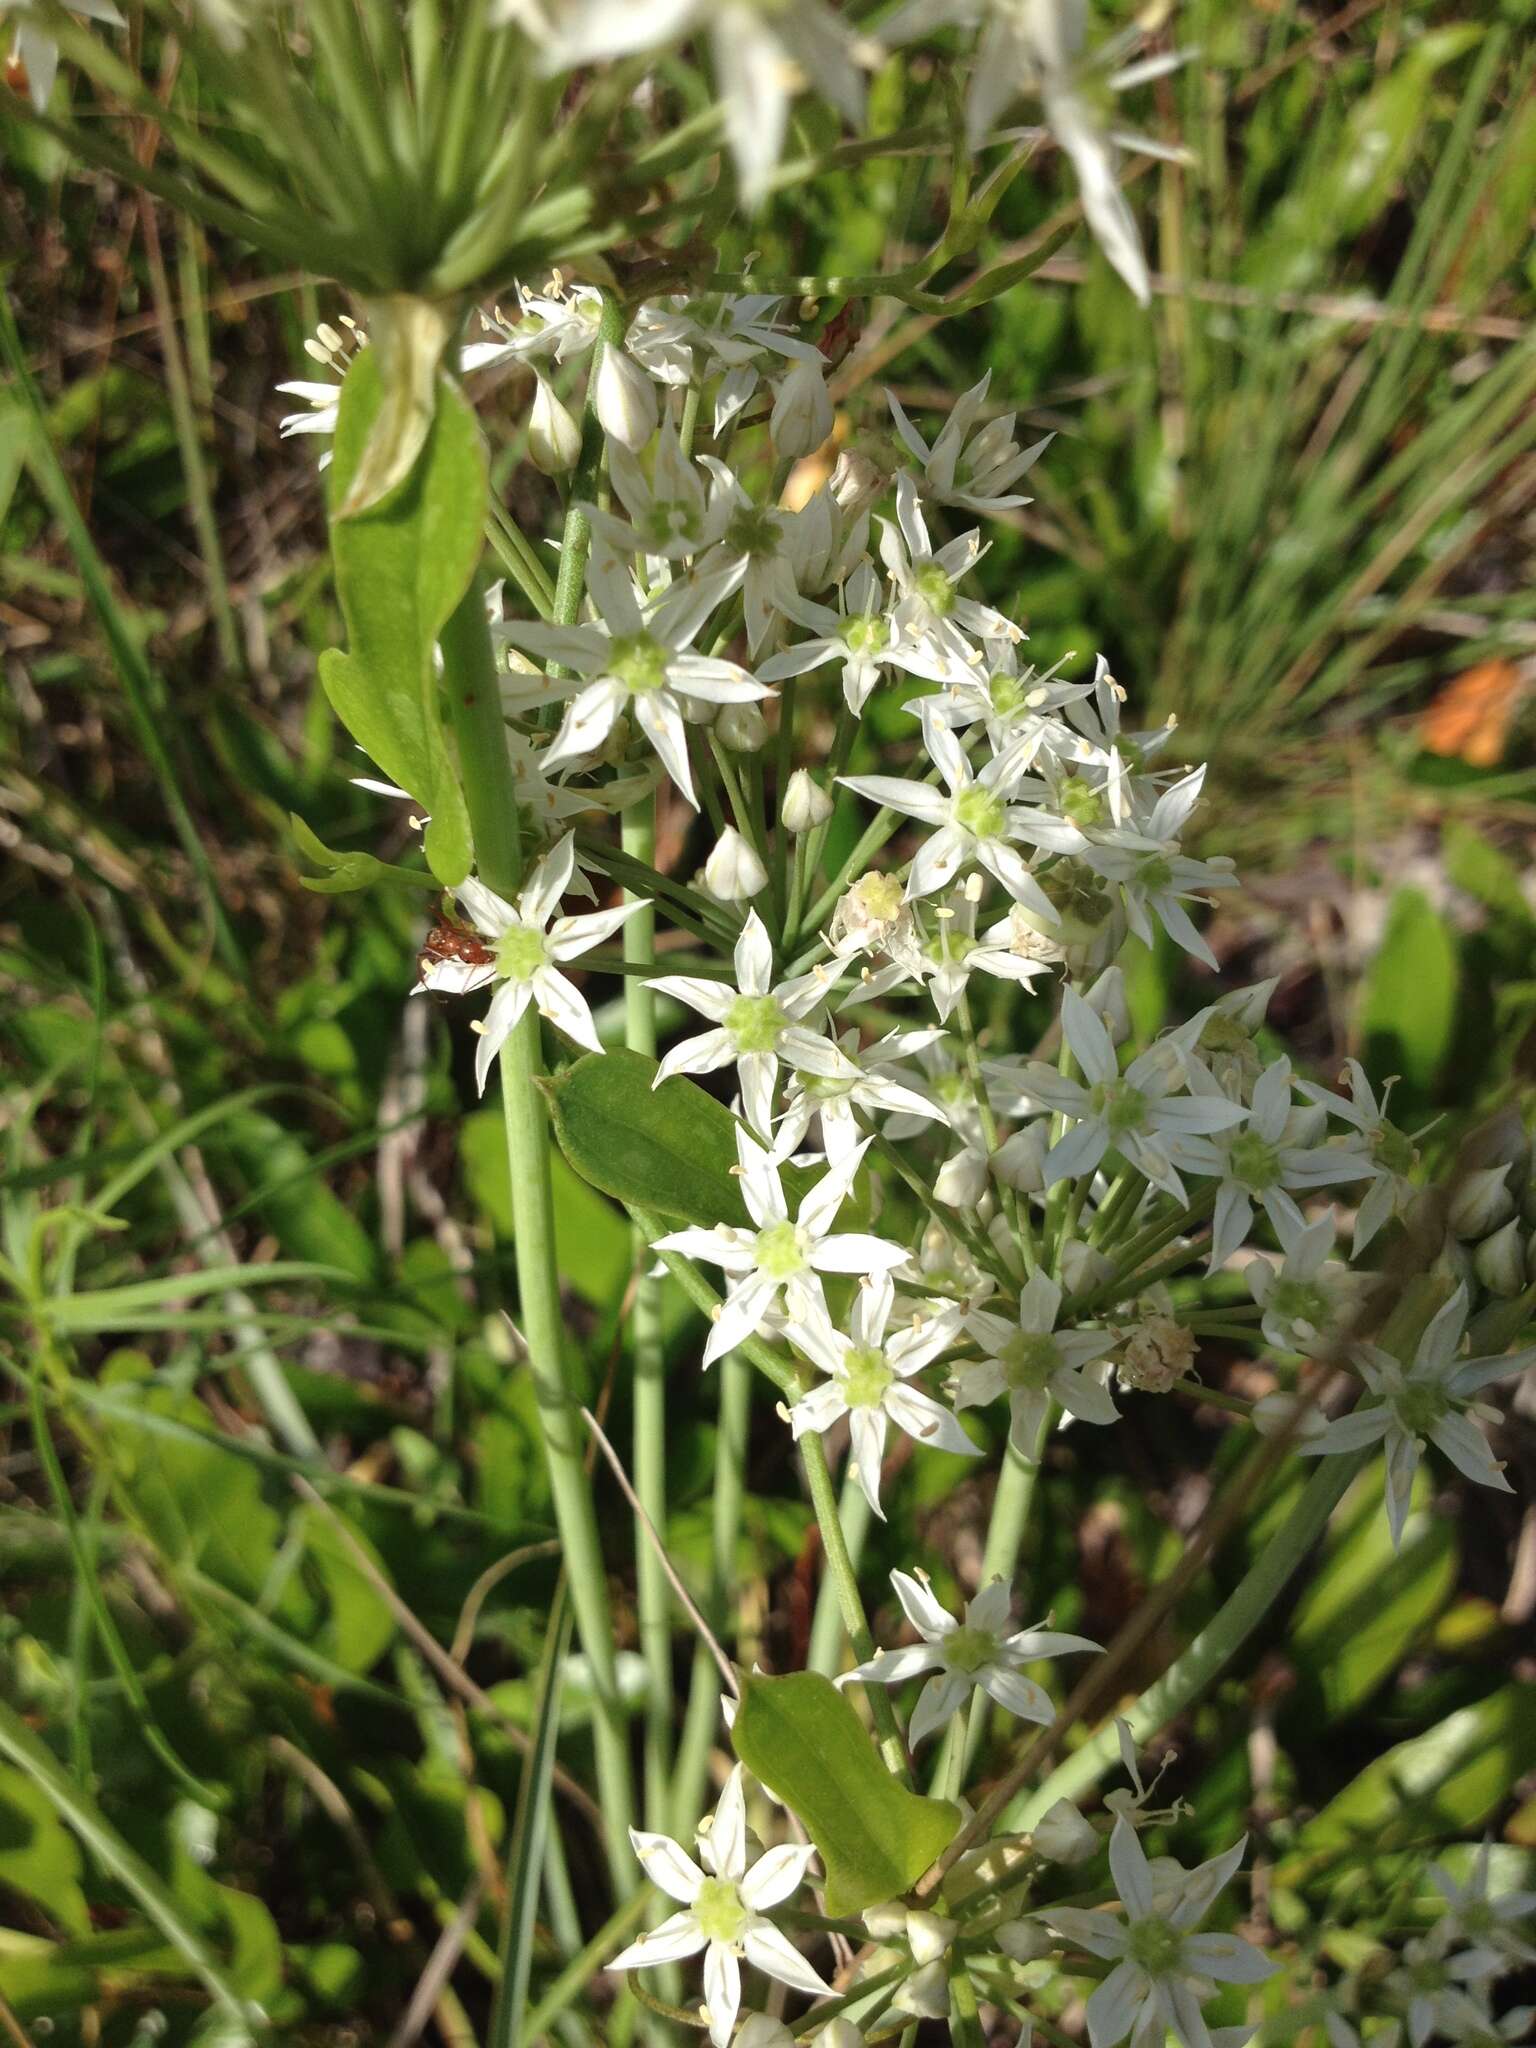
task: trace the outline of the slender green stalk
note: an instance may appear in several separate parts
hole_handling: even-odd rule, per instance
[[[714,1470],[711,1573],[706,1615],[717,1636],[723,1639],[728,1628],[745,1486],[746,1444],[750,1420],[752,1375],[748,1360],[733,1350],[716,1367],[719,1401]],[[719,1722],[719,1672],[709,1648],[701,1641],[696,1643],[689,1685],[689,1699],[676,1762],[670,1832],[677,1840],[687,1841],[703,1810],[709,1754]]]
[[[818,1590],[807,1655],[807,1669],[832,1677],[840,1670],[845,1634],[836,1586],[830,1576],[824,1577]],[[844,1477],[838,1512],[848,1553],[857,1571],[874,1513],[856,1478],[851,1475]]]
[[[528,2048],[548,2032],[555,2021],[571,2006],[612,1955],[617,1953],[639,1925],[654,1893],[648,1884],[637,1889],[550,1984],[533,2010],[529,2013],[518,2038],[519,2048]]]
[[[554,1234],[548,1120],[542,1095],[543,1061],[539,1018],[531,1004],[503,1047],[500,1061],[503,1113],[509,1164],[520,1309],[579,1639],[592,1674],[597,1772],[613,1878],[621,1897],[633,1890],[637,1876],[627,1837],[633,1812],[625,1716],[617,1688],[613,1624],[590,1482],[584,1468],[584,1442],[563,1359],[564,1328]],[[521,874],[518,811],[482,588],[476,580],[441,635],[445,677],[481,880],[504,897],[515,893]]]
[[[1282,1529],[1268,1541],[1258,1559],[1220,1610],[1164,1675],[1148,1688],[1124,1715],[1137,1742],[1143,1743],[1185,1711],[1200,1695],[1256,1629],[1318,1539],[1350,1483],[1375,1452],[1373,1446],[1357,1454],[1332,1457],[1321,1461]],[[1118,1759],[1118,1733],[1111,1719],[1032,1791],[1016,1800],[1002,1816],[1006,1827],[1028,1829],[1059,1799],[1079,1797],[1095,1783]]]

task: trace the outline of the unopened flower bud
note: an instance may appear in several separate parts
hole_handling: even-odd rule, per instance
[[[934,1962],[946,1953],[957,1931],[958,1922],[927,1911],[908,1911],[906,1918],[906,1937],[914,1961],[923,1966]]]
[[[1118,965],[1112,965],[1104,970],[1088,990],[1085,999],[1089,1007],[1101,1017],[1114,1044],[1119,1045],[1131,1036],[1132,1023],[1126,993],[1123,971]]]
[[[793,771],[786,788],[781,814],[784,828],[791,833],[800,834],[823,824],[830,818],[834,807],[832,798],[815,782],[805,768]]]
[[[866,1930],[873,1941],[887,1943],[905,1938],[906,1908],[898,1902],[893,1901],[867,1909],[861,1917]]]
[[[937,1174],[933,1188],[934,1199],[945,1205],[968,1209],[977,1207],[986,1188],[988,1176],[987,1161],[984,1154],[968,1149],[962,1149],[945,1162]]]
[[[732,2048],[793,2048],[794,2038],[789,2029],[780,2021],[764,2014],[750,2014],[743,2019],[733,2039]]]
[[[992,1164],[1003,1182],[1020,1193],[1031,1194],[1043,1192],[1045,1159],[1049,1146],[1049,1118],[1036,1119],[1011,1135],[993,1156]]]
[[[831,2021],[812,2037],[813,2048],[864,2048],[864,2036],[858,2027],[845,2017],[839,2016]]]
[[[1507,1185],[1511,1166],[1506,1164],[1475,1169],[1463,1176],[1450,1201],[1447,1218],[1451,1229],[1461,1239],[1481,1239],[1500,1227],[1513,1213],[1515,1204]]]
[[[657,427],[659,414],[655,385],[624,348],[610,344],[602,346],[593,389],[594,410],[605,433],[633,453],[644,447]]]
[[[889,483],[889,476],[864,454],[852,449],[846,449],[839,453],[827,486],[844,517],[851,521],[870,509],[884,493]]]
[[[754,850],[733,827],[726,827],[707,859],[704,870],[704,885],[713,896],[724,902],[746,901],[759,893],[766,885],[768,877],[762,862]]]
[[[948,1978],[943,1961],[936,1961],[920,1969],[898,1986],[892,1997],[892,2003],[899,2010],[915,2018],[946,2019],[949,2011]]]
[[[581,451],[581,432],[579,424],[545,378],[536,375],[536,389],[528,425],[529,460],[545,475],[554,476],[568,472],[575,467]]]
[[[1153,1313],[1129,1332],[1117,1370],[1122,1383],[1132,1388],[1155,1393],[1167,1392],[1192,1369],[1196,1346],[1193,1333],[1171,1316]]]
[[[818,450],[832,434],[834,423],[833,406],[826,387],[822,362],[819,357],[795,361],[778,385],[770,420],[770,433],[775,450],[781,458],[799,459]]]
[[[1327,1428],[1327,1418],[1313,1405],[1302,1412],[1301,1397],[1294,1393],[1278,1392],[1263,1397],[1253,1405],[1252,1418],[1259,1435],[1269,1438],[1277,1437],[1289,1431],[1299,1414],[1300,1421],[1296,1433],[1299,1440],[1321,1436]]]
[[[757,704],[749,702],[742,704],[726,704],[720,708],[715,721],[715,731],[724,744],[738,752],[749,753],[760,751],[770,737],[768,724]]]
[[[1072,1802],[1064,1798],[1057,1800],[1030,1832],[1034,1850],[1050,1861],[1069,1866],[1084,1862],[1095,1855],[1100,1845],[1100,1836]]]
[[[1074,1295],[1090,1292],[1114,1276],[1116,1269],[1113,1259],[1079,1240],[1068,1240],[1060,1249],[1059,1270],[1068,1292]]]
[[[1461,1149],[1460,1162],[1467,1167],[1487,1167],[1505,1165],[1512,1167],[1511,1180],[1518,1182],[1531,1162],[1530,1138],[1519,1110],[1511,1106],[1497,1113],[1471,1134]]]
[[[1473,1254],[1473,1267],[1477,1277],[1492,1294],[1507,1298],[1520,1294],[1526,1283],[1526,1257],[1520,1221],[1512,1216],[1505,1224],[1482,1242]]]
[[[1037,1961],[1051,1952],[1055,1944],[1051,1935],[1041,1923],[1022,1918],[994,1929],[992,1937],[1003,1954],[1021,1964]]]

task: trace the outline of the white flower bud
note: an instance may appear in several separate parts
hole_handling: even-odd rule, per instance
[[[724,902],[745,901],[759,893],[766,885],[768,877],[762,861],[734,827],[726,827],[707,859],[704,870],[704,885],[712,895]]]
[[[947,1971],[942,1961],[936,1961],[919,1970],[899,1985],[893,1995],[892,2002],[897,2009],[917,2018],[942,2019],[948,2017],[949,2003]]]
[[[827,484],[832,496],[845,518],[851,521],[868,511],[884,493],[890,480],[887,474],[866,456],[852,449],[845,449],[839,454]]]
[[[738,752],[749,753],[759,751],[770,737],[768,724],[757,704],[749,702],[742,704],[726,704],[719,709],[715,722],[715,731],[723,743]]]
[[[1050,1861],[1070,1866],[1086,1861],[1095,1855],[1100,1845],[1100,1836],[1072,1802],[1063,1797],[1053,1805],[1030,1832],[1034,1850]]]
[[[1002,1180],[1019,1193],[1033,1194],[1043,1192],[1045,1159],[1049,1146],[1049,1119],[1040,1116],[1007,1138],[993,1157],[992,1164]]]
[[[1052,1952],[1055,1942],[1042,1924],[1023,1918],[995,1929],[992,1937],[1003,1954],[1021,1965],[1036,1961]]]
[[[658,399],[653,383],[635,360],[622,348],[610,344],[602,346],[593,389],[594,410],[605,433],[633,453],[644,447],[657,427],[659,415]]]
[[[831,817],[834,806],[832,798],[815,782],[805,768],[794,770],[789,780],[782,805],[781,816],[784,828],[791,833],[800,834],[823,824]]]
[[[833,433],[834,411],[826,388],[823,362],[818,358],[795,361],[778,385],[770,420],[770,434],[778,456],[797,459],[817,451]]]
[[[783,2023],[765,2014],[749,2014],[742,2021],[733,2039],[733,2048],[793,2048],[794,2037]]]
[[[1461,1151],[1461,1162],[1468,1166],[1511,1165],[1515,1170],[1511,1177],[1517,1181],[1523,1176],[1531,1160],[1530,1139],[1518,1108],[1509,1107],[1496,1114],[1470,1135]]]
[[[1133,1328],[1126,1340],[1117,1370],[1121,1383],[1138,1390],[1159,1393],[1167,1392],[1192,1369],[1196,1347],[1193,1333],[1171,1316],[1154,1313]]]
[[[529,456],[535,467],[545,475],[554,476],[570,471],[577,463],[581,448],[581,432],[579,424],[544,377],[536,374],[536,389],[528,425]]]
[[[940,1169],[933,1185],[933,1197],[944,1205],[970,1209],[977,1206],[987,1186],[988,1167],[985,1155],[967,1148],[956,1152]]]
[[[1122,969],[1116,964],[1104,970],[1088,990],[1085,999],[1089,1007],[1101,1017],[1113,1042],[1117,1045],[1123,1044],[1131,1035],[1132,1025]]]
[[[905,1938],[906,1910],[898,1901],[871,1907],[862,1914],[863,1923],[872,1940],[882,1943],[887,1943]]]
[[[1255,1403],[1251,1417],[1259,1434],[1268,1438],[1280,1436],[1290,1430],[1301,1406],[1299,1395],[1286,1392],[1277,1392],[1265,1396]],[[1314,1406],[1307,1408],[1296,1434],[1300,1441],[1321,1436],[1327,1428],[1327,1418]]]
[[[1508,1162],[1500,1165],[1477,1169],[1463,1176],[1450,1202],[1448,1213],[1449,1227],[1459,1239],[1481,1239],[1499,1228],[1513,1213],[1515,1201],[1507,1186],[1510,1169]]]
[[[1116,1270],[1114,1262],[1105,1254],[1078,1240],[1068,1240],[1060,1249],[1059,1270],[1068,1292],[1075,1295],[1090,1292],[1111,1278]]]
[[[813,2048],[864,2048],[864,2036],[857,2026],[845,2017],[840,2016],[832,2020],[813,2037]]]
[[[1491,1293],[1506,1298],[1520,1294],[1526,1283],[1526,1259],[1519,1220],[1513,1217],[1481,1243],[1472,1257],[1476,1276]]]
[[[929,1911],[908,1911],[906,1918],[906,1937],[913,1959],[921,1966],[928,1965],[945,1955],[957,1931],[957,1922]]]

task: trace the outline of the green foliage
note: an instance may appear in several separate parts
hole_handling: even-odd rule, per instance
[[[453,886],[467,875],[473,859],[468,817],[447,749],[433,657],[437,636],[469,586],[481,554],[487,456],[474,411],[458,390],[443,380],[420,454],[406,479],[380,502],[332,523],[332,547],[337,595],[347,626],[349,647],[322,656],[320,676],[334,710],[386,778],[407,789],[430,815],[423,840],[428,863],[439,882]],[[343,505],[386,401],[374,350],[362,350],[349,369],[339,409],[334,459],[329,472],[331,506]]]
[[[1444,920],[1420,890],[1402,889],[1392,899],[1385,930],[1361,995],[1361,1031],[1378,1072],[1400,1072],[1420,1095],[1428,1093],[1449,1049],[1457,1019],[1459,969],[1456,939]]]
[[[829,1680],[809,1671],[774,1678],[747,1676],[732,1732],[732,1743],[745,1766],[801,1819],[817,1848],[826,1874],[827,1911],[834,1915],[855,1913],[902,1895],[943,1851],[960,1827],[961,1813],[950,1801],[916,1796],[893,1778],[847,1698]]]
[[[547,1090],[555,1133],[570,1165],[592,1185],[622,1201],[686,1223],[708,1226],[723,1222],[745,1227],[748,1218],[735,1177],[737,1122],[722,1105],[687,1077],[677,1076],[655,1087],[656,1062],[626,1048],[601,1055],[587,1054],[552,1079]]]

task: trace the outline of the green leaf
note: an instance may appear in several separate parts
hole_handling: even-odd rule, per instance
[[[556,1153],[550,1158],[557,1261],[571,1288],[596,1308],[612,1304],[628,1281],[634,1258],[631,1225]],[[504,1123],[499,1107],[471,1113],[460,1125],[460,1148],[469,1187],[479,1207],[489,1216],[499,1236],[509,1241],[514,1237],[510,1177]]]
[[[290,824],[295,843],[306,859],[326,872],[320,876],[300,876],[302,886],[315,893],[337,894],[361,891],[381,883],[434,891],[440,886],[435,877],[425,872],[389,864],[361,851],[340,852],[327,847],[301,818],[291,813]]]
[[[1415,889],[1401,889],[1392,898],[1386,928],[1363,993],[1361,1033],[1378,1071],[1398,1071],[1420,1092],[1428,1091],[1449,1048],[1456,1022],[1459,967],[1454,935],[1425,895]]]
[[[1526,1773],[1536,1766],[1536,1684],[1513,1684],[1450,1716],[1426,1733],[1396,1746],[1372,1762],[1299,1833],[1295,1852],[1276,1871],[1281,1882],[1294,1882],[1312,1859],[1329,1860],[1340,1851],[1359,1853],[1363,1844],[1374,1854],[1475,1832]]]
[[[20,1770],[0,1764],[0,1886],[38,1903],[50,1920],[70,1934],[86,1934],[90,1928],[89,1913],[80,1882],[83,1865],[78,1845],[39,1786]]]
[[[400,486],[363,511],[338,517],[386,400],[376,350],[369,348],[354,360],[343,386],[331,472],[332,550],[338,597],[347,624],[348,649],[327,651],[320,659],[320,678],[334,710],[388,780],[408,790],[430,817],[424,840],[428,866],[446,887],[463,880],[473,861],[468,817],[444,737],[434,657],[437,636],[470,584],[480,557],[487,486],[486,454],[473,411],[453,384],[440,380],[436,406],[419,455]]]
[[[658,1063],[636,1051],[617,1049],[604,1054],[587,1054],[546,1084],[556,1136],[573,1169],[593,1186],[632,1207],[704,1227],[722,1223],[743,1227],[750,1224],[736,1175],[738,1122],[721,1103],[684,1076],[653,1085]],[[781,1176],[792,1210],[816,1176],[786,1167]]]
[[[853,1707],[828,1678],[804,1671],[781,1677],[747,1677],[731,1738],[739,1758],[767,1789],[791,1808],[812,1836],[826,1872],[826,1909],[833,1917],[859,1912],[905,1893],[950,1843],[961,1825],[961,1811],[950,1801],[920,1796],[906,1789],[886,1768]]]
[[[1308,1682],[1311,1706],[1320,1699],[1327,1719],[1337,1719],[1358,1709],[1406,1656],[1448,1602],[1455,1588],[1458,1550],[1452,1524],[1428,1511],[1429,1483],[1422,1473],[1417,1475],[1414,1502],[1399,1550],[1394,1551],[1383,1503],[1386,1465],[1378,1459],[1361,1475],[1334,1514],[1323,1562],[1300,1600],[1291,1626],[1291,1648],[1297,1666]]]

